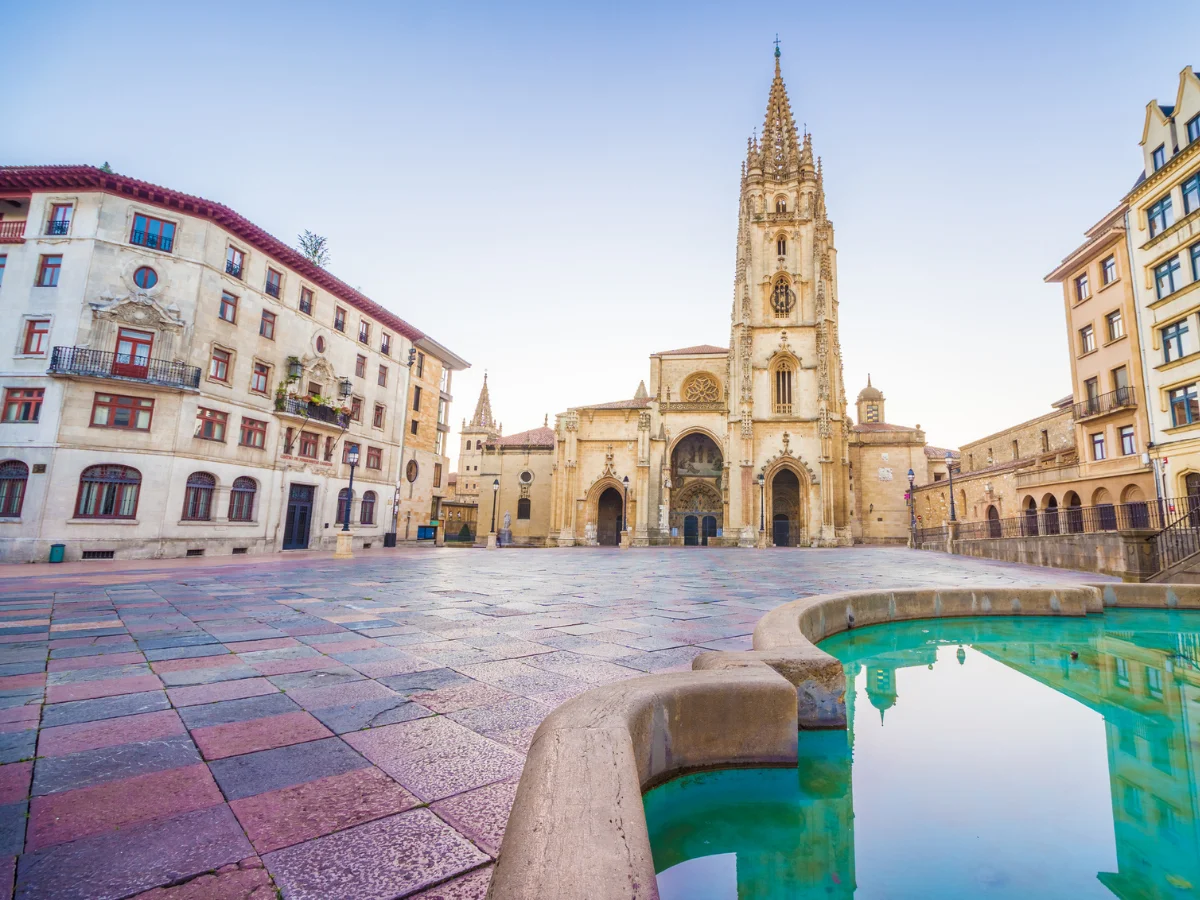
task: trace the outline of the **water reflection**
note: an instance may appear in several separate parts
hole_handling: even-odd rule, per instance
[[[821,645],[845,663],[848,682],[848,732],[801,733],[799,770],[744,770],[681,778],[646,795],[646,806],[663,897],[810,898],[969,896],[1103,896],[1147,900],[1200,896],[1200,801],[1196,765],[1200,700],[1200,613],[1133,611],[1070,620],[968,619],[905,623],[842,634]]]

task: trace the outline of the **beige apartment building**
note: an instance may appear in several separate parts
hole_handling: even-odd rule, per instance
[[[89,166],[0,167],[0,321],[12,344],[0,367],[4,409],[0,424],[0,560],[45,560],[59,543],[66,558],[186,556],[331,548],[347,515],[358,546],[378,544],[393,526],[401,467],[408,459],[410,388],[433,379],[432,394],[448,403],[449,371],[467,364],[413,327],[225,206]],[[428,525],[441,445],[433,421],[417,426],[419,523]],[[430,373],[410,376],[409,358],[423,355]],[[349,493],[350,461],[357,453],[353,494]]]
[[[1173,105],[1163,105],[1153,100],[1147,107],[1141,144],[1145,169],[1128,197],[1128,238],[1132,260],[1132,286],[1138,309],[1152,458],[1165,497],[1200,496],[1200,243],[1200,80],[1190,66],[1181,71]]]

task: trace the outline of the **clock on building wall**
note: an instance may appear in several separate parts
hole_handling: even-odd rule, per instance
[[[411,483],[417,479],[419,472],[419,467],[417,461],[414,459],[408,462],[406,469],[406,478]]]

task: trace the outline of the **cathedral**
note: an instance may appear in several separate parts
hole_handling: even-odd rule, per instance
[[[852,543],[852,422],[848,416],[839,339],[835,233],[827,212],[820,159],[814,157],[811,135],[797,133],[775,49],[775,67],[761,135],[749,139],[741,173],[729,345],[701,345],[661,351],[650,355],[649,376],[630,399],[569,409],[541,427],[505,437],[493,418],[486,380],[471,422],[464,422],[457,485],[458,495],[478,498],[478,542],[494,531],[502,543],[544,546],[605,545],[840,546]]]

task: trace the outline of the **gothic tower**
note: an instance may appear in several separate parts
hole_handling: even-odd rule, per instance
[[[501,426],[495,421],[491,406],[486,372],[483,384],[472,419],[468,422],[464,420],[461,432],[462,441],[458,463],[457,493],[469,497],[478,494],[479,467],[486,445],[495,443],[502,434]]]
[[[833,226],[826,211],[821,162],[814,159],[811,135],[798,136],[780,68],[780,50],[775,48],[775,71],[761,135],[749,139],[741,177],[729,365],[730,452],[742,459],[742,497],[752,497],[757,474],[769,475],[784,457],[802,475],[802,503],[813,504],[804,518],[819,523],[819,532],[806,535],[822,544],[849,543],[849,495],[846,403],[839,338],[836,263]],[[767,518],[773,514],[768,497]]]

